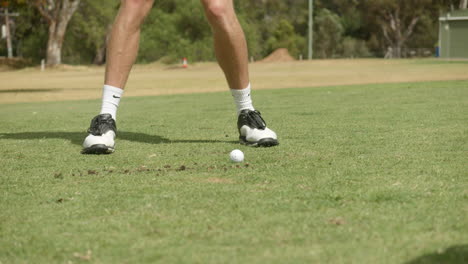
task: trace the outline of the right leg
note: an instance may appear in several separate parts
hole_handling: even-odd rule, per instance
[[[131,69],[136,59],[139,45],[140,33],[140,29],[144,19],[150,11],[153,4],[154,0],[121,0],[121,6],[113,26],[107,52],[107,59],[105,80],[105,84],[123,89],[124,89]]]
[[[92,120],[88,132],[89,134],[84,141],[82,154],[107,154],[114,152],[114,140],[116,133],[116,123],[115,123],[117,108],[124,88],[128,79],[129,74],[137,56],[140,36],[140,29],[144,19],[150,11],[153,4],[154,0],[121,0],[121,6],[113,26],[107,52],[107,59],[105,79],[105,84],[103,90],[101,113]]]

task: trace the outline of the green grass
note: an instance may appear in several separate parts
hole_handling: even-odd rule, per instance
[[[103,156],[87,156],[79,154],[87,126],[99,107],[99,101],[81,101],[0,105],[0,263],[155,263],[414,263],[461,263],[468,260],[468,115],[468,81],[375,85],[258,91],[253,94],[256,107],[261,110],[270,127],[280,135],[280,146],[272,148],[250,148],[238,145],[234,111],[229,93],[219,93],[122,99],[117,121],[119,131],[115,154]],[[235,148],[244,150],[246,161],[238,166],[229,162],[228,153]]]

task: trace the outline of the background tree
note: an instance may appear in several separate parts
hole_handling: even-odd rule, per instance
[[[42,17],[34,6],[27,4],[27,0],[16,0],[12,1],[9,1],[9,8],[10,12],[19,13],[19,16],[10,18],[14,27],[11,28],[14,55],[19,58],[27,58],[27,61],[34,63],[38,63],[43,58],[46,50],[47,36],[47,27],[42,22]],[[6,56],[7,52],[5,43],[0,38],[0,56]],[[4,24],[4,19],[0,17],[0,25]]]
[[[252,33],[247,35],[248,42],[256,42],[257,48],[248,48],[254,57],[264,57],[272,52],[272,48],[288,48],[292,54],[296,57],[300,54],[307,54],[306,39],[308,28],[308,5],[307,1],[290,0],[237,0],[235,2],[237,11],[245,20],[244,31],[248,31]],[[277,35],[285,33],[289,37]]]
[[[54,66],[62,63],[61,56],[62,46],[69,21],[77,9],[81,0],[33,0],[33,3],[41,14],[46,20],[49,26],[48,37],[46,61],[49,66]]]
[[[383,56],[388,47],[392,47],[395,57],[407,55],[406,49],[433,51],[438,38],[438,17],[447,11],[465,6],[466,0],[414,0],[410,1],[398,0],[314,0],[315,5],[314,12],[315,23],[314,32],[314,54],[320,58]],[[54,65],[63,61],[70,64],[101,64],[105,62],[106,36],[115,16],[120,1],[112,0],[10,0],[10,12],[19,12],[21,16],[13,18],[15,27],[13,39],[16,55],[31,59],[36,63],[46,56],[49,64]],[[183,57],[188,57],[190,61],[210,61],[215,60],[212,44],[212,35],[201,6],[199,0],[157,0],[154,5],[142,28],[140,47],[137,63],[147,63],[159,60],[170,63],[179,61]],[[234,4],[240,21],[246,34],[250,55],[260,60],[277,48],[287,48],[294,57],[307,53],[308,13],[308,1],[290,0],[235,0]],[[0,56],[6,56],[5,42],[0,40]]]
[[[467,9],[468,7],[468,0],[461,0],[459,5],[459,9]]]
[[[315,19],[315,30],[314,41],[315,51],[316,57],[321,58],[327,58],[336,57],[341,45],[342,37],[344,29],[341,23],[338,15],[334,13],[327,9],[321,9],[318,13]]]
[[[112,28],[112,24],[120,3],[114,0],[81,0],[81,4],[72,18],[69,25],[68,33],[65,37],[65,44],[64,57],[69,61],[76,63],[92,63],[97,65],[101,65],[105,63],[105,59],[107,43]],[[75,50],[80,48],[81,45],[81,53],[78,57]]]
[[[142,29],[140,48],[138,59],[139,62],[152,62],[161,59],[166,62],[176,62],[186,57],[191,61],[210,60],[214,60],[214,53],[212,49],[212,43],[211,30],[205,19],[202,7],[198,1],[176,0],[164,0],[162,1],[156,1],[152,11],[146,19],[145,23]]]
[[[277,49],[282,48],[286,48],[294,57],[298,57],[304,49],[305,45],[305,39],[297,34],[294,29],[293,25],[286,19],[282,19],[276,27],[267,41],[268,53],[270,53]]]
[[[427,6],[431,4],[432,0],[416,0],[412,1],[396,0],[371,0],[366,2],[366,8],[368,11],[367,17],[371,20],[376,22],[380,28],[382,37],[387,49],[391,52],[391,57],[400,58],[402,55],[401,51],[408,39],[412,36],[414,29],[420,19],[422,14]]]

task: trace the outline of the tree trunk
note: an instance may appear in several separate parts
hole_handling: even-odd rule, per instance
[[[42,15],[49,22],[49,34],[46,59],[48,66],[55,66],[61,63],[61,51],[67,27],[70,20],[75,11],[76,11],[81,0],[49,0],[45,1],[37,0],[34,3]]]
[[[94,56],[93,64],[98,65],[103,65],[105,62],[106,46],[104,43],[101,47],[97,48],[95,58]]]
[[[104,40],[101,46],[96,48],[96,53],[95,57],[93,61],[93,64],[99,65],[103,65],[104,64],[106,59],[107,45],[110,38],[110,36],[112,29],[112,23],[108,25],[106,34],[104,38]]]
[[[393,47],[392,46],[393,53],[393,57],[396,58],[401,58],[402,56],[401,49],[402,51],[402,44],[400,43],[395,43]]]
[[[467,9],[468,7],[468,0],[461,0],[460,2],[459,9]]]
[[[55,66],[61,64],[61,51],[66,29],[62,26],[57,26],[56,22],[54,22],[49,25],[49,33],[47,49],[47,56],[46,61],[48,66]]]
[[[412,35],[414,28],[419,20],[418,16],[413,17],[410,23],[405,30],[400,17],[398,9],[392,11],[388,11],[384,13],[385,20],[381,25],[384,37],[388,44],[392,49],[392,58],[401,58],[402,54],[402,49],[408,38]]]

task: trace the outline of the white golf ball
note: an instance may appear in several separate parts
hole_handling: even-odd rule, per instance
[[[231,161],[236,162],[242,162],[244,159],[244,154],[241,150],[237,149],[234,150],[230,152],[230,157]]]

